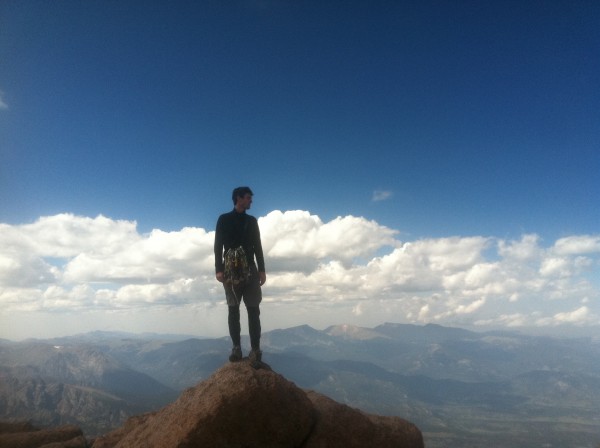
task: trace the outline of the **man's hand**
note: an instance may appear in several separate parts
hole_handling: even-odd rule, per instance
[[[216,274],[216,278],[219,282],[223,283],[224,281],[224,273],[222,272],[217,272]]]
[[[261,286],[266,282],[266,273],[264,272],[259,272],[259,282]]]

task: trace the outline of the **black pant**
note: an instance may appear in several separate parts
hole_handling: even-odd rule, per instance
[[[260,319],[260,313],[259,306],[247,306],[248,319],[250,339],[252,349],[259,349],[260,347],[261,328]],[[234,346],[241,346],[240,306],[239,305],[229,306],[228,321],[230,335]]]

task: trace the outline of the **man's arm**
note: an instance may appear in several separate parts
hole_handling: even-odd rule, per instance
[[[254,224],[255,228],[253,237],[254,235],[253,247],[258,269],[258,271],[264,273],[266,272],[263,252],[261,240],[260,232],[257,221],[254,219]]]
[[[218,281],[223,282],[223,273],[224,269],[223,256],[223,220],[222,216],[218,219],[216,227],[214,245],[215,267],[216,277]]]
[[[266,282],[266,273],[264,257],[261,240],[259,227],[257,222],[255,219],[255,230],[254,251],[257,263],[258,269],[259,278],[259,282],[261,286]]]

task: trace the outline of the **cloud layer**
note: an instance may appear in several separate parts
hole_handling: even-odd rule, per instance
[[[340,319],[366,325],[388,321],[500,327],[570,325],[596,325],[600,323],[599,298],[600,235],[571,235],[545,245],[537,235],[528,234],[515,241],[483,236],[455,237],[401,241],[398,231],[361,217],[345,216],[326,222],[306,211],[274,211],[259,219],[269,276],[264,289],[265,307],[271,307],[271,319],[293,322],[290,313],[303,323],[314,325],[339,323]],[[212,307],[223,303],[222,287],[214,278],[213,241],[215,232],[191,227],[174,232],[154,231],[140,235],[135,222],[61,214],[42,218],[31,224],[19,225],[0,224],[0,319],[10,319],[11,313],[69,313],[168,310],[193,306]]]

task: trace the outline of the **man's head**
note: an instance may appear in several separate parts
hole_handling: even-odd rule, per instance
[[[243,187],[238,187],[233,190],[232,195],[233,204],[237,207],[238,203],[244,210],[249,209],[252,202],[253,191],[249,187],[245,186]]]

